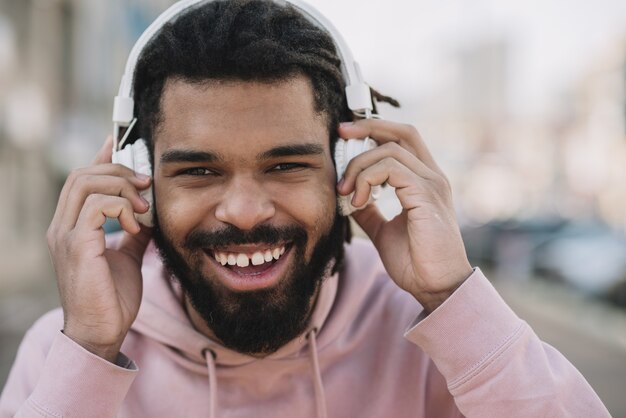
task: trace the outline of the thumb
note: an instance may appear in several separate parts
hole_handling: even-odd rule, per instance
[[[371,204],[352,214],[352,217],[374,243],[376,243],[376,239],[381,228],[387,221],[375,204]]]
[[[112,135],[108,135],[103,145],[94,158],[91,165],[97,165],[102,164],[111,163],[112,159],[112,143],[113,139]]]
[[[152,237],[152,228],[150,228],[140,224],[140,232],[133,234],[125,233],[118,248],[118,250],[132,257],[137,263],[141,264],[145,251]]]

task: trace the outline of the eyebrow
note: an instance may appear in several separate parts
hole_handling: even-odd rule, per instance
[[[324,154],[324,149],[320,144],[314,143],[308,143],[304,144],[296,144],[280,146],[271,149],[261,153],[256,158],[260,160],[265,160],[278,157],[296,156],[319,155]]]
[[[163,164],[169,163],[192,162],[216,162],[224,159],[219,154],[211,152],[203,151],[172,149],[174,150],[168,150],[163,153],[160,158],[160,162]]]
[[[212,152],[204,151],[174,149],[165,151],[160,158],[161,164],[173,163],[196,162],[212,162],[223,161],[224,159],[220,154]],[[320,155],[324,153],[324,149],[321,145],[314,143],[308,143],[304,144],[295,144],[279,146],[263,152],[257,155],[257,159],[264,160],[280,157],[295,156]]]

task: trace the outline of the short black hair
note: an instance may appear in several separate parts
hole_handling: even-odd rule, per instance
[[[345,100],[345,82],[341,72],[340,60],[331,36],[310,22],[291,5],[265,0],[222,0],[199,4],[165,25],[146,46],[139,57],[135,70],[133,91],[138,121],[138,134],[147,141],[151,152],[153,135],[160,122],[160,102],[165,82],[175,78],[194,83],[200,83],[213,79],[270,82],[285,81],[297,75],[303,75],[309,79],[313,89],[315,110],[325,116],[328,124],[331,146],[336,142],[336,127],[340,121],[352,119]]]
[[[138,129],[130,135],[131,139],[142,138],[147,142],[151,159],[154,164],[154,134],[159,126],[161,114],[161,98],[166,81],[170,79],[181,79],[188,82],[200,84],[209,80],[234,80],[264,82],[276,82],[285,81],[302,74],[310,81],[314,97],[315,110],[324,116],[327,123],[331,153],[338,139],[336,131],[339,122],[352,120],[352,112],[348,109],[345,94],[345,82],[341,69],[341,63],[333,40],[327,32],[312,23],[291,5],[278,3],[270,0],[218,0],[199,4],[163,26],[141,52],[135,69],[133,90]],[[344,239],[349,242],[351,234],[348,219],[344,217]]]

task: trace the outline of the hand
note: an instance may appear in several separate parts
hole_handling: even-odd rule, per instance
[[[138,225],[133,212],[144,213],[148,210],[148,205],[137,192],[150,186],[150,177],[137,177],[132,170],[117,164],[111,164],[111,154],[112,138],[109,136],[90,167],[74,170],[68,177],[61,192],[55,214],[47,232],[48,244],[56,275],[64,317],[64,333],[88,350],[112,362],[116,360],[122,343],[138,312],[142,291],[141,265],[144,251],[151,237],[149,229]],[[118,219],[125,232],[118,249],[106,249],[103,227],[107,217]]]
[[[338,132],[342,138],[362,138],[369,137],[377,141],[381,146],[355,157],[349,164],[343,178],[337,186],[340,195],[347,195],[355,191],[352,204],[357,207],[364,205],[368,199],[371,187],[387,183],[394,187],[402,207],[402,212],[390,221],[386,220],[375,205],[370,205],[352,215],[376,246],[386,270],[397,285],[412,294],[428,312],[433,312],[473,271],[468,260],[454,211],[449,182],[435,162],[415,127],[387,121],[368,119],[340,125]]]

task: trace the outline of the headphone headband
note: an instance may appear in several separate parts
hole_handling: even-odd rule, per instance
[[[353,58],[351,52],[341,35],[328,19],[311,6],[300,0],[271,0],[275,3],[283,5],[291,4],[310,22],[329,33],[333,40],[341,60],[342,72],[346,82],[346,95],[348,106],[353,112],[364,112],[369,113],[373,109],[370,91],[369,87],[363,82],[362,77],[358,63]],[[134,118],[133,84],[134,72],[137,61],[144,48],[162,27],[177,16],[197,4],[215,0],[182,0],[171,6],[158,17],[143,33],[133,47],[127,60],[118,95],[114,100],[113,112],[114,132],[114,142],[118,143],[119,127],[128,127]]]

